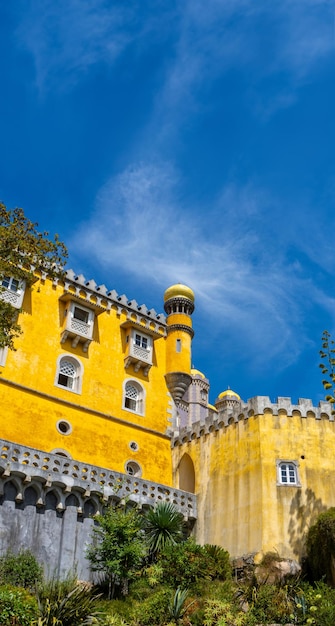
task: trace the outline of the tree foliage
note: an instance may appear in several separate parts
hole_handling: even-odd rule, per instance
[[[150,553],[154,556],[163,551],[167,546],[174,545],[181,542],[185,539],[185,528],[183,516],[175,507],[171,502],[159,502],[154,509],[149,509],[146,513],[143,520],[143,528],[148,544]]]
[[[323,386],[327,393],[326,398],[327,401],[334,405],[335,401],[335,341],[331,337],[330,333],[325,329],[322,336],[322,350],[320,350],[320,355],[322,362],[319,366],[324,377],[322,381]],[[335,414],[335,410],[333,409],[331,414]]]
[[[311,526],[308,532],[306,543],[308,562],[314,580],[321,580],[324,576],[328,584],[335,586],[335,506],[319,515],[315,524]]]
[[[101,572],[107,579],[109,583],[109,596],[113,598],[118,587],[123,595],[128,595],[128,583],[134,576],[136,572],[141,566],[146,553],[145,545],[141,525],[141,517],[136,509],[127,509],[123,507],[108,507],[104,514],[94,517],[98,524],[93,530],[93,541],[86,551],[93,571]]]
[[[59,235],[55,235],[53,240],[49,238],[49,232],[40,232],[37,224],[30,221],[25,215],[23,209],[17,208],[10,210],[4,204],[0,202],[0,289],[1,289],[1,278],[14,276],[19,281],[24,281],[29,286],[34,282],[34,269],[46,271],[52,277],[61,275],[67,258],[67,251],[65,246],[59,239]],[[14,350],[14,340],[20,334],[21,330],[17,320],[17,312],[11,305],[0,298],[0,348],[7,346]]]

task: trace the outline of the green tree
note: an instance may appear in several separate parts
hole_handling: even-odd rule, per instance
[[[334,405],[335,401],[335,341],[331,337],[330,333],[325,329],[322,336],[322,350],[320,350],[320,355],[322,362],[319,366],[324,377],[322,381],[323,386],[327,393],[326,398],[327,401]],[[335,414],[335,410],[333,409],[331,414]]]
[[[175,507],[172,503],[166,502],[159,502],[154,509],[149,509],[143,517],[143,528],[152,558],[155,558],[157,554],[163,551],[167,546],[174,545],[181,542],[186,539],[185,532],[185,526],[183,516]]]
[[[116,588],[120,588],[123,595],[127,595],[129,581],[134,578],[136,572],[141,567],[146,551],[141,524],[141,517],[137,510],[124,507],[108,507],[104,513],[95,517],[98,524],[93,530],[93,542],[88,548],[86,553],[93,571],[101,572],[108,581],[109,589],[109,597],[115,597]]]
[[[325,577],[328,584],[335,586],[335,506],[319,515],[315,524],[311,526],[308,532],[306,543],[308,563],[314,580],[319,580]]]
[[[52,277],[62,274],[67,257],[67,251],[65,246],[59,239],[58,235],[55,235],[53,240],[49,239],[48,232],[39,232],[36,224],[27,219],[21,207],[10,210],[2,203],[0,203],[0,290],[3,289],[2,284],[3,280],[12,276],[18,281],[24,281],[29,287],[34,281],[34,270],[42,269]],[[14,340],[22,331],[17,321],[17,311],[7,302],[0,298],[0,348],[7,346],[14,350]]]

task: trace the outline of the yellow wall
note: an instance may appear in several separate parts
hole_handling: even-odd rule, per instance
[[[53,286],[51,280],[39,281],[26,291],[19,319],[23,333],[16,343],[17,351],[8,353],[5,367],[0,368],[0,398],[3,416],[2,437],[16,442],[45,450],[64,449],[75,459],[123,472],[126,461],[133,460],[141,465],[143,478],[171,485],[171,465],[170,442],[166,434],[168,426],[168,394],[164,378],[166,357],[164,336],[154,340],[153,365],[146,377],[142,369],[135,373],[133,365],[124,368],[126,330],[120,326],[126,321],[126,309],[117,314],[116,307],[109,311],[105,310],[95,318],[93,341],[85,354],[80,343],[74,349],[69,338],[63,345],[60,341],[65,309],[68,305],[59,299],[64,293],[63,285]],[[80,394],[55,386],[57,358],[66,354],[72,355],[79,359],[84,368],[82,389]],[[123,408],[123,383],[130,378],[138,381],[145,388],[145,412],[143,416]],[[71,434],[61,435],[55,425],[60,420],[68,420],[72,426]],[[139,447],[136,453],[129,448],[130,441],[136,441]],[[88,307],[83,300],[82,305]]]
[[[313,417],[274,415],[269,413],[243,419],[198,436],[181,445],[176,445],[173,450],[176,486],[180,486],[179,464],[184,454],[188,454],[193,461],[195,472],[195,491],[198,495],[198,520],[196,526],[196,538],[201,543],[217,543],[227,549],[234,558],[248,553],[256,553],[277,550],[281,556],[298,559],[304,552],[304,538],[309,525],[323,509],[335,505],[335,485],[332,476],[335,454],[335,423],[327,419],[318,420]],[[301,486],[278,485],[276,465],[277,460],[298,461],[298,473]]]

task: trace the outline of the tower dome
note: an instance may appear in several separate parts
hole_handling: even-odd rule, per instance
[[[221,400],[226,398],[227,400],[231,398],[232,399],[239,400],[241,399],[239,395],[237,393],[230,389],[227,389],[219,394],[218,399],[220,399]]]
[[[220,393],[215,402],[216,407],[219,412],[224,411],[228,409],[233,409],[239,406],[241,402],[241,398],[238,394],[229,388],[224,391]]]
[[[193,304],[195,299],[193,290],[186,285],[178,283],[167,288],[164,294],[164,302],[166,302],[172,298],[185,298],[189,299]]]

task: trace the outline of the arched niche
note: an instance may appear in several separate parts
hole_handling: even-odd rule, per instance
[[[195,493],[195,476],[194,465],[192,459],[186,452],[181,459],[178,467],[179,483],[179,489],[185,491]]]

